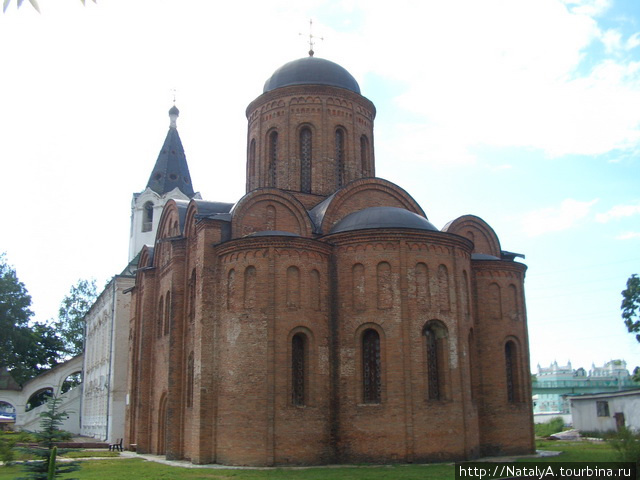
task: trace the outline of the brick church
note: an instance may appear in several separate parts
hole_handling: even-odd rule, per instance
[[[194,192],[176,126],[177,109],[173,108],[170,132],[148,183],[149,200],[135,211],[131,224],[142,232],[158,223],[153,245],[142,248],[132,295],[125,442],[139,451],[200,463],[256,466],[370,462],[421,462],[475,458],[482,455],[523,454],[534,452],[528,340],[524,290],[525,265],[514,260],[517,255],[503,250],[493,229],[479,217],[465,214],[440,230],[430,223],[422,207],[401,187],[375,176],[374,122],[376,106],[362,94],[354,77],[340,65],[312,55],[283,65],[265,82],[263,93],[247,106],[246,193],[235,205],[203,200]],[[165,200],[154,219],[153,190],[159,197],[171,191],[183,193]]]

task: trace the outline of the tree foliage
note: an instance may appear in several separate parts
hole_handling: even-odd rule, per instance
[[[0,255],[0,368],[6,368],[17,382],[21,385],[41,372],[49,369],[58,363],[63,346],[62,341],[56,335],[52,326],[42,323],[32,322],[31,299],[24,284],[18,280],[15,269],[7,263],[5,254]]]
[[[622,313],[622,317],[627,328],[630,333],[636,333],[636,338],[639,343],[640,341],[640,315],[640,277],[636,274],[632,274],[627,283],[627,288],[621,292],[623,299],[621,306]]]
[[[97,289],[95,279],[87,280],[80,279],[76,284],[71,287],[69,294],[64,297],[59,310],[58,320],[53,324],[57,332],[64,342],[65,353],[72,356],[76,356],[83,352],[84,340],[85,316],[97,298]]]
[[[60,429],[65,419],[68,418],[68,413],[60,409],[61,400],[56,397],[52,397],[47,404],[47,409],[41,413],[40,431],[34,433],[39,447],[33,448],[29,448],[28,452],[40,460],[24,463],[23,469],[28,475],[17,480],[45,480],[57,478],[68,473],[78,470],[80,467],[79,462],[74,462],[56,463],[55,459],[58,452],[56,443],[67,440],[68,436],[67,432]],[[63,453],[70,450],[64,450],[60,449],[59,453]]]

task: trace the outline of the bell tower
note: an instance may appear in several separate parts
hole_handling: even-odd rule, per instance
[[[310,56],[284,64],[265,83],[263,93],[249,105],[246,111],[248,123],[247,166],[246,192],[261,188],[278,188],[292,192],[308,209],[353,180],[376,176],[373,146],[373,125],[375,110],[373,103],[361,95],[358,83],[346,69],[328,60]]]
[[[129,255],[129,261],[133,260],[140,251],[144,245],[153,245],[162,210],[167,201],[171,199],[189,200],[193,198],[200,198],[200,194],[194,192],[184,149],[177,128],[177,119],[179,115],[179,111],[174,104],[169,111],[170,127],[144,191],[139,193],[134,193],[131,206],[131,221]]]

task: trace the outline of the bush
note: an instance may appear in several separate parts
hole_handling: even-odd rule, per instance
[[[560,417],[556,417],[546,423],[534,424],[535,435],[539,437],[548,437],[556,433],[563,431],[564,427],[564,420]]]
[[[0,436],[0,461],[4,462],[5,465],[10,464],[15,458],[14,445],[15,447],[15,440],[12,436],[8,435]]]
[[[633,462],[637,463],[640,459],[640,436],[626,427],[622,427],[616,434],[612,435],[608,441],[613,447],[616,452],[619,461],[626,462]]]

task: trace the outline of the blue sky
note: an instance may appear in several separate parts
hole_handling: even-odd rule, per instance
[[[505,250],[523,253],[528,267],[526,289],[532,367],[571,360],[575,368],[624,357],[632,368],[640,363],[640,344],[625,330],[620,317],[620,294],[630,274],[640,272],[640,2],[628,0],[570,0],[404,1],[245,1],[221,3],[199,0],[116,0],[82,4],[76,0],[40,0],[41,15],[26,3],[17,11],[14,2],[0,20],[3,107],[1,115],[3,185],[0,195],[6,207],[0,227],[1,247],[32,294],[37,320],[54,317],[62,297],[78,278],[96,277],[101,284],[124,267],[127,257],[131,194],[143,190],[167,131],[173,90],[177,89],[178,124],[196,189],[208,200],[237,201],[244,193],[246,106],[261,93],[263,82],[283,63],[306,55],[309,18],[314,20],[316,55],[339,63],[357,77],[364,95],[376,104],[375,139],[377,175],[398,184],[415,197],[437,228],[468,212],[482,217],[495,229]]]

